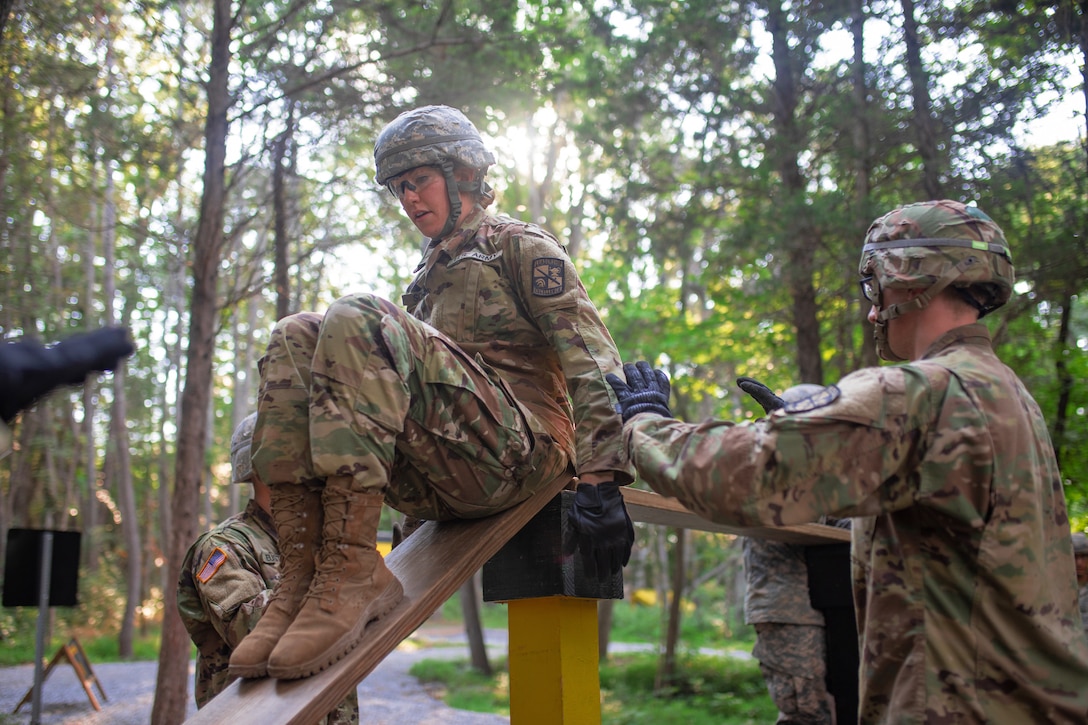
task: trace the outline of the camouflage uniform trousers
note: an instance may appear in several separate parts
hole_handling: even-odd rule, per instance
[[[829,725],[833,722],[831,698],[826,687],[826,653],[825,630],[822,626],[770,623],[757,623],[755,627],[758,639],[752,653],[758,661],[771,697],[779,711],[778,725]]]
[[[260,361],[261,380],[253,452],[253,467],[267,484],[314,484],[329,476],[352,476],[356,490],[384,491],[387,504],[404,513],[429,520],[482,517],[502,511],[529,497],[540,487],[561,476],[571,476],[571,465],[563,451],[547,436],[535,435],[508,385],[478,357],[472,359],[447,336],[384,299],[364,294],[338,299],[323,316],[304,312],[280,320],[273,330],[267,352]]]

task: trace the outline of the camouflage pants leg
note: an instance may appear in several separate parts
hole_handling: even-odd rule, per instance
[[[318,313],[303,312],[282,319],[274,326],[266,352],[259,361],[258,408],[252,443],[252,462],[254,470],[262,482],[271,485],[310,482],[318,477],[313,470],[309,433],[309,417],[312,362],[322,318]]]
[[[311,380],[308,410],[304,418],[288,405],[278,406],[289,414],[280,420],[266,415],[268,428],[260,441],[284,439],[279,449],[300,453],[299,434],[308,424],[310,467],[295,467],[300,476],[311,472],[318,477],[351,475],[362,489],[386,486],[386,502],[403,512],[426,519],[470,518],[493,514],[526,499],[540,485],[570,473],[570,463],[560,449],[542,436],[534,436],[508,386],[479,360],[468,357],[451,339],[387,301],[371,295],[354,295],[334,302],[321,320],[315,339],[310,318],[305,324],[285,325],[284,341],[274,351],[275,334],[262,368],[262,391],[293,391],[292,385],[271,385],[276,379]],[[313,348],[306,371],[297,370],[305,356],[289,354]],[[260,476],[264,463],[255,441],[254,465]]]
[[[819,626],[770,623],[755,624],[758,639],[752,653],[758,660],[769,692],[779,711],[778,725],[829,725],[833,722],[831,699],[826,687],[826,648],[824,628]]]
[[[357,691],[353,690],[345,699],[338,704],[336,708],[323,718],[317,725],[358,725],[360,722],[360,711]]]

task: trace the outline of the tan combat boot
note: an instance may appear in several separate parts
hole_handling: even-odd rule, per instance
[[[383,494],[352,491],[352,477],[329,477],[323,492],[324,514],[323,540],[313,581],[295,620],[273,650],[268,663],[268,675],[281,679],[294,679],[312,675],[339,660],[360,642],[365,625],[392,610],[404,598],[401,584],[387,568],[376,548],[377,530],[384,498]]]
[[[272,515],[277,532],[280,555],[279,578],[274,588],[267,606],[255,628],[245,636],[232,653],[229,664],[229,671],[232,676],[251,678],[266,677],[269,657],[274,648],[297,614],[314,575],[316,555],[320,545],[323,516],[321,490],[298,484],[271,484]]]

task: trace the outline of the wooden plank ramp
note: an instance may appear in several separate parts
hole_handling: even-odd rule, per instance
[[[386,564],[403,585],[405,596],[400,605],[380,619],[368,625],[359,646],[338,662],[311,677],[294,680],[257,679],[235,681],[185,722],[197,724],[311,725],[330,711],[393,650],[428,618],[570,481],[558,480],[514,508],[484,519],[425,523],[385,558]]]
[[[403,584],[405,599],[393,611],[367,626],[361,644],[337,663],[312,677],[295,680],[256,679],[236,681],[185,722],[193,724],[268,725],[304,725],[318,721],[431,615],[564,488],[567,482],[560,479],[527,501],[507,511],[482,519],[426,523],[386,557],[386,564]],[[674,500],[646,491],[626,487],[622,489],[628,511],[635,521],[714,532],[767,538],[794,543],[825,544],[850,540],[850,532],[832,527],[814,524],[776,528],[743,528],[715,524],[699,517]]]
[[[777,527],[739,527],[715,523],[700,517],[683,506],[679,501],[648,491],[625,487],[621,489],[629,515],[635,521],[688,529],[767,539],[789,543],[815,545],[849,542],[851,538],[850,530],[819,524],[808,524]]]

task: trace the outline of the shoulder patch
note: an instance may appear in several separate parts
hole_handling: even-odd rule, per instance
[[[557,258],[541,257],[533,260],[532,295],[544,297],[556,296],[563,293],[565,288],[565,267],[562,259]]]
[[[215,574],[227,559],[227,554],[222,548],[216,547],[201,568],[196,578],[202,583],[207,583]]]
[[[831,385],[810,396],[797,401],[786,403],[782,409],[788,413],[800,413],[812,411],[829,405],[840,397],[841,393],[840,389],[835,385]]]

